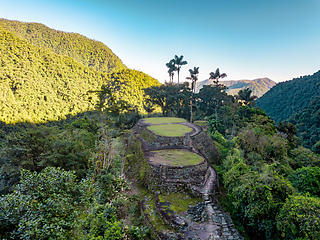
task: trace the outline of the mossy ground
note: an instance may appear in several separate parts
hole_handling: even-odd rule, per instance
[[[157,135],[171,137],[175,137],[184,136],[185,134],[193,131],[193,129],[184,125],[178,124],[162,124],[158,125],[153,125],[148,127],[148,129],[155,133]]]
[[[178,213],[179,214],[183,212],[186,212],[189,208],[189,206],[193,206],[197,204],[198,202],[202,202],[202,198],[200,197],[198,197],[196,198],[184,193],[167,193],[169,194],[165,194],[159,195],[159,198],[160,202],[170,202],[171,204],[170,209]]]
[[[157,154],[149,159],[153,162],[156,163],[164,164],[172,166],[183,166],[196,165],[204,161],[204,160],[200,155],[190,152],[186,150],[176,149],[169,149],[165,150],[161,150],[155,151],[153,152]]]
[[[162,232],[170,231],[174,231],[174,229],[165,223],[163,221],[161,217],[158,213],[156,209],[156,204],[154,196],[148,196],[145,204],[146,206],[145,214],[146,213],[147,213],[152,224],[157,230],[158,231],[164,231]]]
[[[157,117],[155,118],[150,118],[143,120],[147,123],[155,124],[172,123],[179,123],[186,122],[186,120],[181,118],[167,117]]]

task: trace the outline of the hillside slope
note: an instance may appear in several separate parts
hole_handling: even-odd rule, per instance
[[[276,122],[285,121],[291,122],[297,126],[297,134],[303,142],[303,145],[310,148],[320,140],[320,101],[320,70],[312,75],[296,78],[290,81],[279,83],[268,92],[256,101],[258,107],[262,108],[267,114],[273,118]]]
[[[316,96],[320,96],[320,70],[312,75],[309,75],[284,82],[279,83],[264,95],[255,102],[257,102],[257,106],[263,109],[270,116],[277,122],[283,121],[289,118],[293,114],[297,113],[309,105],[310,101],[316,97]]]
[[[77,33],[69,33],[55,30],[39,23],[28,23],[3,19],[0,18],[0,27],[1,27],[21,38],[26,40],[30,43],[41,48],[45,48],[50,50],[57,54],[69,56],[85,66],[89,67],[97,71],[106,72],[111,72],[127,68],[118,57],[105,45],[101,42],[89,39]]]
[[[275,82],[268,78],[257,78],[259,79],[249,80],[238,80],[220,81],[220,83],[226,85],[228,88],[226,92],[233,95],[237,94],[239,90],[246,88],[250,88],[253,92],[252,94],[257,96],[260,97],[270,89],[276,84]],[[213,83],[213,81],[208,79],[197,83],[197,87],[196,90],[198,93],[203,86],[204,85],[208,85]]]
[[[146,74],[135,70],[123,69],[116,73],[108,74],[95,71],[88,67],[84,66],[68,56],[61,56],[51,52],[47,49],[42,49],[33,45],[9,32],[0,28],[0,120],[7,123],[26,122],[24,121],[37,123],[63,118],[68,114],[74,115],[78,113],[93,109],[94,102],[89,104],[88,97],[88,91],[93,90],[99,90],[102,84],[106,84],[112,89],[114,93],[122,93],[121,95],[115,94],[118,100],[123,99],[130,100],[130,103],[137,104],[140,110],[143,108],[141,99],[144,93],[143,88],[160,84],[157,80],[152,78]],[[131,91],[128,91],[128,86],[131,86]],[[123,84],[117,85],[120,80]],[[114,74],[119,76],[115,78]]]
[[[304,108],[300,111],[299,112],[292,115],[289,117],[288,121],[296,125],[298,130],[298,135],[303,142],[306,147],[310,148],[319,141],[320,141],[320,96],[316,96],[309,102],[308,106]]]

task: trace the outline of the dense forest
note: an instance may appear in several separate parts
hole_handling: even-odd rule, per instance
[[[298,135],[302,140],[305,146],[310,148],[320,140],[319,134],[320,128],[318,117],[319,108],[318,99],[320,95],[320,70],[312,75],[305,76],[288,81],[279,83],[259,99],[257,99],[257,106],[262,108],[277,123],[281,121],[288,121],[296,125],[298,130]]]
[[[1,65],[0,80],[1,89],[0,96],[1,107],[0,112],[0,120],[7,123],[26,122],[34,122],[34,123],[63,119],[67,114],[74,115],[84,111],[93,110],[94,104],[90,99],[96,100],[94,95],[89,91],[99,90],[102,84],[106,84],[111,89],[117,90],[115,96],[117,100],[128,100],[130,104],[135,105],[142,111],[143,88],[151,86],[158,85],[158,81],[139,71],[125,68],[116,72],[108,73],[102,73],[85,66],[68,56],[61,56],[54,53],[47,49],[42,49],[33,45],[9,32],[0,28],[0,61]]]
[[[68,56],[85,66],[89,67],[100,72],[111,72],[127,68],[120,59],[105,45],[101,42],[89,39],[77,33],[68,33],[51,29],[42,24],[36,23],[26,23],[17,21],[13,21],[4,19],[0,19],[0,27],[8,31],[13,33],[20,38],[25,40],[31,44],[39,47],[43,49],[47,49],[57,54]]]

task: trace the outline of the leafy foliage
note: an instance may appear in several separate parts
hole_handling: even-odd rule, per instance
[[[101,42],[89,39],[77,33],[68,33],[51,29],[42,24],[36,23],[28,23],[16,21],[11,21],[3,19],[0,19],[0,26],[8,31],[13,33],[17,36],[27,41],[33,45],[43,49],[47,49],[61,56],[68,56],[85,66],[101,72],[111,72],[120,70],[126,68],[120,59],[105,45]]]
[[[310,148],[317,143],[320,139],[320,92],[319,95],[313,98],[307,106],[300,111],[292,115],[288,119],[289,123],[290,122],[297,126],[298,131],[298,135],[301,139],[306,147]],[[319,84],[320,86],[320,81]]]
[[[305,193],[309,192],[312,195],[320,197],[320,167],[302,167],[293,172],[289,177],[290,180],[293,186],[301,193]]]
[[[87,179],[79,183],[76,182],[76,176],[69,172],[54,168],[47,168],[39,173],[23,170],[21,173],[21,180],[17,187],[17,189],[14,193],[4,196],[0,202],[0,217],[2,233],[6,232],[10,229],[14,238],[23,239],[64,238],[70,238],[72,235],[72,230],[80,224],[77,220],[80,214],[79,210],[87,205],[89,200],[86,191],[91,187]]]
[[[146,88],[145,93],[153,104],[158,105],[161,109],[163,116],[173,116],[173,114],[178,117],[188,119],[190,115],[190,110],[189,106],[191,91],[187,82],[177,85],[168,83],[158,86]]]
[[[319,220],[320,210],[320,199],[314,197],[299,195],[295,195],[289,197],[283,206],[277,218],[277,228],[282,232],[282,236],[286,239],[310,239],[315,240],[320,238],[320,224]]]
[[[115,101],[125,100],[129,102],[133,105],[138,105],[140,111],[143,111],[143,89],[151,86],[158,85],[158,81],[143,73],[135,70],[126,69],[118,72],[107,74],[102,74],[82,65],[71,58],[66,56],[60,56],[51,52],[32,45],[8,32],[0,28],[0,62],[2,69],[0,73],[0,83],[1,87],[0,98],[0,120],[7,123],[28,122],[32,122],[36,123],[62,119],[69,114],[74,115],[84,111],[93,110],[96,98],[89,101],[89,97],[88,92],[97,90],[104,84],[115,93]]]
[[[95,143],[97,139],[97,127],[92,123],[88,122],[88,120],[83,120],[83,125],[91,125],[94,129],[83,129],[75,123],[70,126],[67,131],[62,131],[55,127],[50,128],[42,126],[38,127],[32,127],[25,130],[7,135],[5,141],[1,154],[1,156],[5,163],[14,166],[18,166],[31,171],[39,171],[48,166],[57,167],[61,167],[66,170],[75,170],[79,177],[83,177],[88,169],[92,152],[95,148]]]
[[[320,91],[320,70],[312,75],[305,76],[288,81],[279,83],[259,99],[257,99],[257,105],[266,111],[266,113],[274,119],[277,123],[281,121],[289,121],[297,126],[298,136],[302,139],[304,146],[311,148],[316,143],[320,140],[319,136],[320,134],[319,111],[320,107],[319,103]]]

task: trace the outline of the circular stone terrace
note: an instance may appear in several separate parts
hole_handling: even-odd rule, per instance
[[[155,134],[159,136],[172,138],[177,137],[186,137],[187,134],[196,133],[198,129],[195,129],[195,126],[193,124],[189,124],[186,120],[181,118],[167,117],[158,117],[156,118],[150,118],[144,119],[144,123],[147,124],[148,130]],[[198,154],[188,150],[184,149],[160,149],[155,151],[150,151],[148,155],[149,157],[149,161],[151,164],[164,165],[174,167],[178,167],[198,165],[206,160]]]
[[[152,151],[151,154],[149,161],[154,164],[158,164],[170,166],[186,166],[197,165],[203,162],[204,158],[197,154],[186,150],[180,149],[162,149],[164,150]]]
[[[155,134],[160,136],[171,137],[176,137],[185,136],[186,133],[190,133],[193,132],[193,128],[190,127],[186,125],[186,120],[181,118],[160,117],[156,118],[148,118],[143,121],[149,125],[147,128]]]

